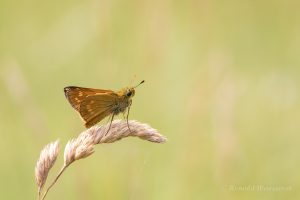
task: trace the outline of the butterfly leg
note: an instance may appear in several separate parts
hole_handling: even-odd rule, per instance
[[[132,132],[129,126],[128,118],[130,110],[131,104],[133,102],[130,102],[130,105],[128,107],[126,119],[128,128],[130,133],[132,133]]]
[[[110,124],[108,129],[104,136],[106,136],[109,131],[111,127],[112,122],[114,118],[115,114],[112,114],[111,121],[110,119]]]

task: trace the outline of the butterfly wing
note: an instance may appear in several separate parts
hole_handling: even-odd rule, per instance
[[[74,86],[69,86],[64,88],[64,92],[67,99],[71,105],[75,110],[79,111],[80,105],[82,101],[86,98],[91,95],[102,94],[109,93],[113,93],[113,91],[109,90],[96,89],[90,88],[86,88]]]
[[[118,97],[115,93],[103,93],[101,94],[91,95],[82,100],[82,101],[79,108],[79,112],[82,118],[85,122],[85,126],[88,128],[94,125],[109,115],[114,113],[115,104]]]

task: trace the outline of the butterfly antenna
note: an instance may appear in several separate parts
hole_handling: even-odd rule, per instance
[[[146,80],[142,80],[139,84],[132,88],[135,88],[144,83],[145,81]]]

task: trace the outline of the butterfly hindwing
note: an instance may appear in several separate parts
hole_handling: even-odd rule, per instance
[[[91,95],[87,97],[82,101],[80,105],[79,112],[82,118],[85,122],[85,126],[88,128],[92,126],[100,121],[114,112],[114,107],[116,100],[117,96],[112,93],[110,94],[104,93],[106,94],[101,94]]]

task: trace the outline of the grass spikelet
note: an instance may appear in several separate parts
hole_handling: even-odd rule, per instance
[[[47,179],[49,171],[53,166],[54,165],[58,155],[59,151],[59,142],[58,140],[45,146],[43,150],[41,151],[40,156],[36,164],[35,171],[35,177],[36,183],[38,187],[38,195],[40,198],[42,188],[43,188]]]
[[[160,134],[159,134],[157,130],[153,128],[146,124],[141,123],[137,121],[131,120],[129,122],[118,120],[112,122],[109,132],[106,132],[110,125],[109,124],[103,125],[96,125],[84,131],[76,138],[70,140],[65,147],[64,154],[64,164],[60,171],[52,182],[47,189],[43,195],[42,200],[44,199],[49,191],[54,185],[62,174],[67,168],[71,164],[77,160],[85,158],[89,156],[94,153],[94,149],[95,145],[103,143],[112,143],[122,139],[123,138],[131,136],[135,137],[152,142],[158,143],[162,143],[166,142],[166,138]],[[130,130],[127,128],[129,123]]]

